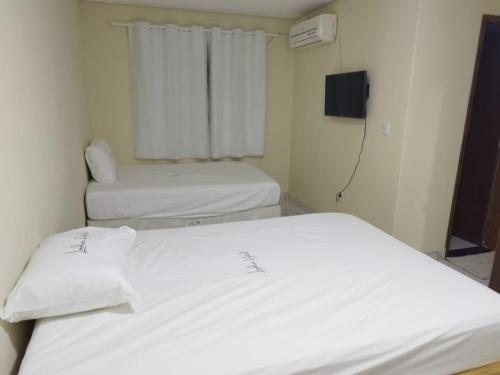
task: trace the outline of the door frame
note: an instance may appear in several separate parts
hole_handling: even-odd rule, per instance
[[[448,226],[445,248],[445,257],[448,256],[454,221],[455,216],[457,199],[462,176],[463,164],[466,146],[468,139],[471,122],[472,112],[475,97],[477,88],[477,84],[481,62],[482,53],[487,26],[491,24],[496,24],[500,25],[500,16],[490,15],[483,15],[481,25],[478,45],[477,49],[472,83],[471,87],[465,124],[463,134],[460,154],[455,182],[454,191]]]

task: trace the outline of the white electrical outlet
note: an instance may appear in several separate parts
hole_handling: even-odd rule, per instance
[[[341,203],[343,198],[343,193],[339,192],[338,192],[336,196],[336,202]]]
[[[391,135],[391,131],[392,125],[391,121],[384,121],[383,128],[383,132],[384,136],[389,136]]]

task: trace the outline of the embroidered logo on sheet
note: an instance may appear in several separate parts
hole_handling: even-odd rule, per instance
[[[70,246],[70,250],[66,251],[65,254],[78,253],[87,253],[87,248],[86,244],[89,237],[89,232],[85,231],[86,232],[81,232],[76,234],[73,238],[75,242],[71,245]]]
[[[250,252],[246,251],[242,251],[238,253],[242,256],[241,257],[242,261],[246,264],[247,273],[265,273],[265,271],[262,267],[257,264],[256,260],[256,256],[250,254]]]

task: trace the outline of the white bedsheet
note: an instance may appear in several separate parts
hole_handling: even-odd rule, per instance
[[[38,321],[21,368],[21,375],[48,374],[114,374],[194,374],[398,374],[449,374],[500,360],[500,296],[493,291],[403,244],[363,221],[344,214],[315,214],[309,215],[189,228],[139,232],[133,258],[134,285],[143,296],[135,314],[122,307]]]
[[[279,204],[280,188],[277,182],[256,168],[244,162],[223,161],[219,162],[207,162],[164,164],[134,165],[122,166],[118,168],[118,180],[110,184],[102,184],[91,181],[87,187],[86,200],[88,218],[94,220],[109,220],[127,218],[179,218],[202,217],[220,215]]]

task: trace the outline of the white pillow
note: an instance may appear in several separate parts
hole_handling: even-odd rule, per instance
[[[101,140],[95,140],[86,149],[85,154],[85,158],[89,167],[94,180],[100,183],[112,183],[116,181],[116,163],[111,153],[111,149],[105,141]]]
[[[126,277],[128,266],[129,256],[135,240],[136,234],[134,230],[124,226],[116,229],[87,227],[70,231],[53,236],[45,240],[33,254],[29,263],[9,296],[1,313],[1,318],[10,322],[76,313],[133,302],[139,297]]]
[[[113,156],[111,147],[109,145],[106,141],[101,139],[97,139],[97,140],[92,141],[92,144],[96,145],[100,147],[111,157]]]

